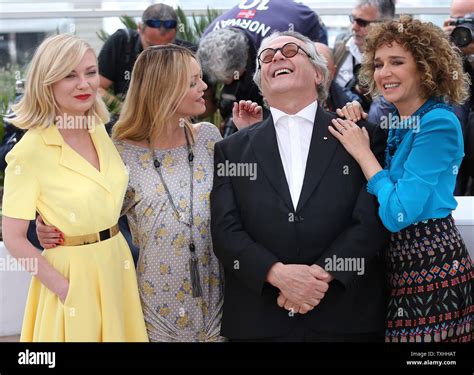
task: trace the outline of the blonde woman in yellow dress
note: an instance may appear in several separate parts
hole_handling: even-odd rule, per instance
[[[3,203],[3,234],[5,245],[14,257],[29,260],[29,271],[33,273],[22,328],[21,341],[148,341],[131,253],[123,236],[118,232],[117,225],[128,180],[128,173],[103,124],[108,121],[108,114],[105,106],[97,94],[99,79],[97,61],[93,50],[87,43],[71,35],[58,35],[45,40],[36,51],[27,76],[25,95],[14,108],[16,118],[12,120],[15,125],[28,131],[7,157]],[[59,229],[64,235],[59,247],[45,249],[41,255],[26,238],[28,221],[35,218],[37,211],[46,223]]]

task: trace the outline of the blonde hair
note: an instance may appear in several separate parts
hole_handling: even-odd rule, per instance
[[[442,30],[431,23],[412,19],[410,16],[404,15],[399,19],[372,26],[367,38],[363,62],[359,74],[360,81],[366,85],[373,96],[379,95],[373,76],[375,69],[374,59],[376,51],[383,46],[391,46],[394,42],[399,44],[413,55],[420,76],[421,94],[425,99],[431,96],[440,96],[454,103],[462,103],[469,97],[469,76],[463,72],[463,64],[459,49],[452,44]]]
[[[61,112],[53,94],[52,85],[63,79],[74,70],[88,51],[95,53],[89,44],[75,36],[68,34],[62,34],[47,38],[41,44],[36,51],[27,71],[24,95],[18,103],[12,107],[15,117],[8,120],[20,129],[45,128],[54,124],[56,115]],[[94,117],[98,123],[107,123],[109,119],[109,114],[105,105],[98,94],[95,102],[85,115],[89,117]]]
[[[186,95],[191,83],[191,59],[195,58],[191,51],[183,47],[171,44],[156,46],[151,46],[142,52],[135,63],[129,88],[121,112],[119,120],[113,128],[112,137],[118,140],[128,139],[133,141],[154,140],[158,139],[163,132],[168,121],[177,111],[179,106]],[[189,131],[192,140],[194,140],[190,119],[183,119],[183,124]]]

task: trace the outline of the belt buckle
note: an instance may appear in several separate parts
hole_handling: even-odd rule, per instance
[[[109,239],[111,236],[110,232],[110,228],[99,232],[99,241],[103,241]]]

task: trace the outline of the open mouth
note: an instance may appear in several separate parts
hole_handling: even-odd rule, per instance
[[[279,69],[274,72],[273,77],[277,77],[281,75],[291,74],[293,71],[291,69],[285,68],[281,68],[283,69]]]
[[[383,87],[385,90],[392,89],[399,87],[401,85],[398,83],[387,83],[389,84],[384,84]]]

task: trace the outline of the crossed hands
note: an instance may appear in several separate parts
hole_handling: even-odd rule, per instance
[[[310,266],[294,264],[285,265],[281,263],[277,263],[273,265],[268,274],[267,281],[276,287],[280,290],[280,294],[277,300],[277,304],[281,307],[293,313],[305,314],[315,308],[324,297],[329,287],[329,282],[333,280],[333,277],[321,267],[315,264]]]

